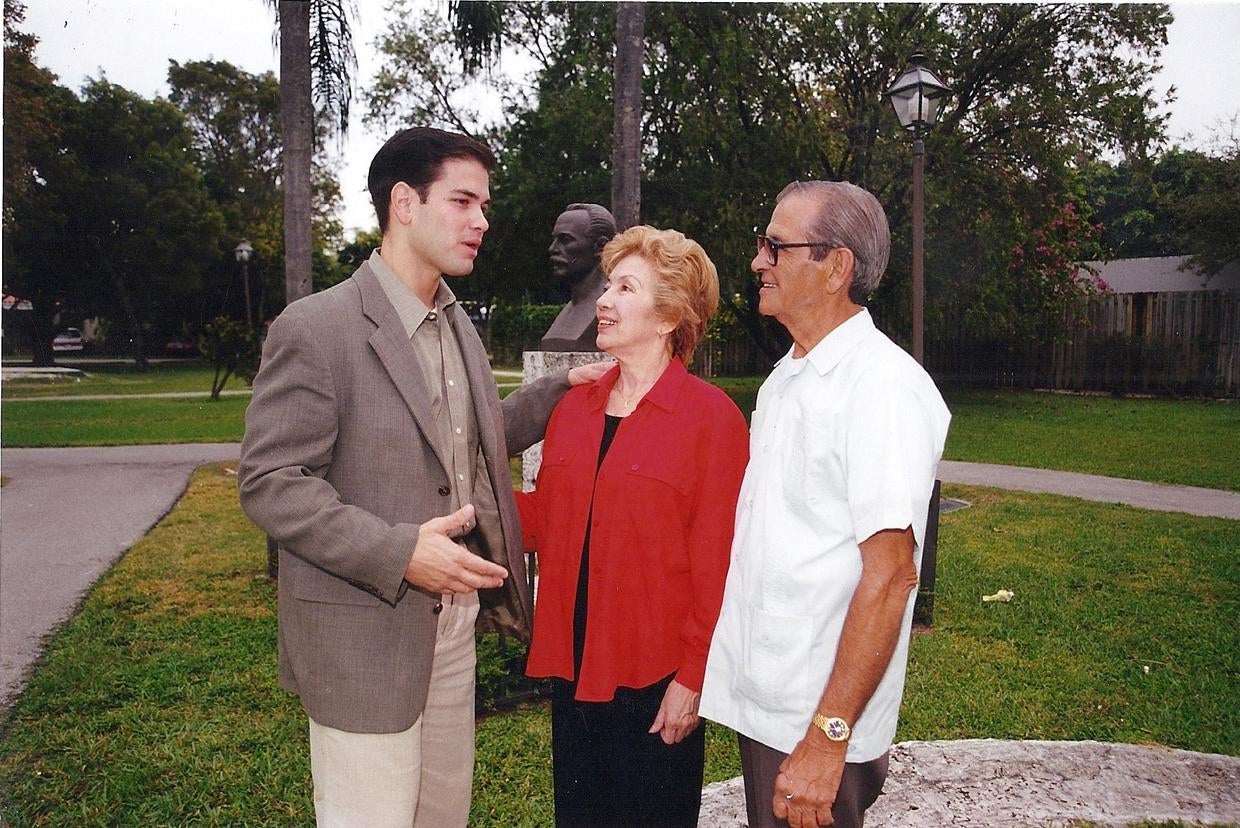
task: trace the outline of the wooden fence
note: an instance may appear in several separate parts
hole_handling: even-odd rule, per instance
[[[1062,338],[1038,344],[977,337],[962,329],[946,337],[928,337],[926,345],[926,367],[939,383],[1183,396],[1240,397],[1240,291],[1196,291],[1167,293],[1109,294],[1091,300],[1087,310],[1088,322],[1071,326]],[[703,342],[695,359],[694,371],[705,376],[768,373],[771,363],[744,333],[738,333],[724,341]]]
[[[1240,292],[1198,292],[1111,294],[1090,300],[1086,323],[1071,326],[1064,337],[1043,343],[1027,344],[975,339],[962,332],[949,340],[927,343],[927,367],[939,381],[949,383],[1185,396],[1237,397],[1240,393]]]

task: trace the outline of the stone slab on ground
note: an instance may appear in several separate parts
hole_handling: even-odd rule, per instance
[[[866,828],[912,828],[1016,826],[1065,826],[1082,819],[1099,826],[1125,826],[1145,820],[1181,820],[1194,825],[1231,825],[1240,823],[1240,758],[1150,746],[1092,742],[964,740],[902,743],[892,748],[890,771],[883,794],[867,814]],[[739,828],[746,825],[743,786],[739,778],[708,786],[704,791],[699,828]]]
[[[69,380],[80,381],[85,375],[80,369],[69,367],[58,367],[6,366],[0,369],[0,381],[6,381],[14,379],[26,379]]]

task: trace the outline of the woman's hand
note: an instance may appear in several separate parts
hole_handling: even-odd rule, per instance
[[[679,743],[699,725],[700,719],[697,712],[700,700],[700,692],[692,691],[673,680],[667,688],[654,723],[648,732],[652,734],[659,732],[664,743],[669,745]]]
[[[615,361],[605,360],[574,367],[568,371],[568,380],[572,386],[595,382],[600,379],[615,365]]]

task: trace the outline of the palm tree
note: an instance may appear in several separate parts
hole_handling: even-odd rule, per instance
[[[617,10],[616,43],[613,89],[614,104],[612,200],[612,212],[616,220],[617,230],[622,231],[638,223],[640,214],[641,98],[641,84],[644,55],[644,34],[645,4],[641,2],[619,2]]]
[[[315,135],[314,98],[332,117],[331,123],[339,135],[347,133],[349,111],[352,95],[352,75],[356,68],[349,17],[354,5],[348,0],[280,0],[274,2],[279,28],[281,113],[282,118],[286,303],[290,303],[311,293],[312,233],[312,160]]]
[[[347,0],[271,0],[277,16],[280,59],[280,84],[283,156],[285,267],[285,299],[287,305],[312,293],[312,164],[315,129],[313,97],[332,115],[332,122],[339,136],[347,132],[352,90],[351,76],[357,65],[347,13],[353,8]],[[267,536],[268,576],[274,580],[279,569],[276,543]]]

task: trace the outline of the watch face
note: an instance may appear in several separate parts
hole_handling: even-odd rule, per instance
[[[833,718],[828,720],[827,724],[826,733],[831,740],[841,741],[847,738],[849,734],[849,727],[841,718]]]

